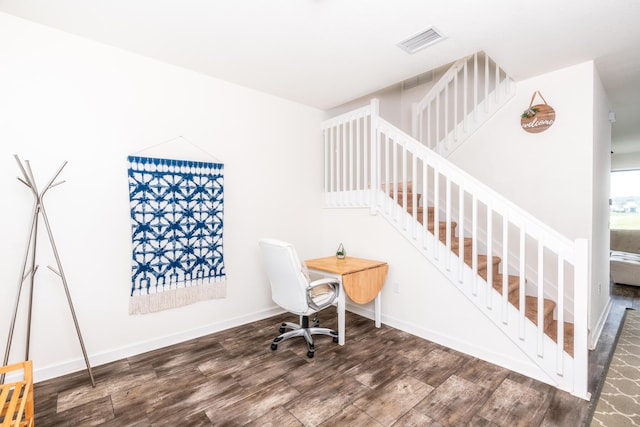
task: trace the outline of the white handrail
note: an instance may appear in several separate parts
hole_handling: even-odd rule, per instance
[[[323,124],[325,153],[325,183],[325,206],[330,207],[367,207],[374,213],[380,213],[428,259],[441,269],[461,291],[522,349],[525,354],[555,381],[556,386],[584,398],[588,395],[586,387],[587,365],[587,309],[588,251],[584,250],[585,240],[570,240],[385,120],[378,116],[378,105],[375,99],[370,105],[334,118]],[[538,296],[537,315],[531,320],[509,300],[508,291],[509,275],[519,277],[520,288],[517,300],[517,307],[525,307],[528,295]],[[547,336],[550,326],[545,324],[544,310],[545,299],[552,295],[557,305],[557,344]],[[573,357],[563,351],[565,320],[574,319]],[[502,278],[497,285],[502,295],[493,289],[494,280],[500,272],[493,264],[493,252],[501,256]],[[473,238],[471,250],[463,248],[466,236]],[[481,269],[484,253],[489,267]],[[451,250],[457,240],[458,255]],[[425,208],[421,215],[418,210],[420,203]],[[486,278],[479,275],[479,270],[486,271]]]
[[[412,133],[415,138],[429,148],[446,157],[456,149],[492,115],[514,95],[512,80],[498,64],[485,54],[480,52],[461,59],[452,64],[442,77],[421,100],[412,106]]]

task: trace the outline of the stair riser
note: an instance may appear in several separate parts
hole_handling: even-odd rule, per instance
[[[417,207],[417,214],[413,213],[412,193],[408,192],[406,199],[408,204],[407,211],[416,218],[422,224],[424,224],[425,213],[428,219],[427,230],[433,234],[435,228],[433,207],[427,207],[426,212],[423,207]],[[553,329],[555,322],[553,315],[556,303],[545,298],[543,305],[543,326],[546,334],[556,342],[555,332],[549,333],[548,329]],[[519,277],[510,275],[508,287],[508,301],[518,310],[520,305],[519,286]],[[537,309],[538,299],[534,296],[526,296],[525,317],[535,324],[538,325]],[[491,260],[494,279],[493,287],[502,295],[502,278],[498,275],[501,257],[492,256]],[[488,257],[484,255],[478,255],[477,264],[478,275],[487,281],[487,273]],[[459,257],[459,241],[455,234],[457,223],[452,221],[450,225],[451,251]],[[573,324],[565,327],[565,351],[572,355],[573,351]],[[471,238],[464,238],[464,252],[465,264],[472,268],[471,254],[473,242]],[[438,228],[439,240],[446,245],[447,222],[439,221]],[[397,197],[399,206],[403,206],[403,193],[400,188]],[[393,189],[390,194],[393,198]]]

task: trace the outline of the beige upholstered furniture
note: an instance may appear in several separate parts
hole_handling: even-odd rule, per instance
[[[610,243],[610,272],[612,281],[615,283],[640,286],[640,230],[611,230]]]

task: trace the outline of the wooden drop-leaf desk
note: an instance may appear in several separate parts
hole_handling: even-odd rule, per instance
[[[385,283],[388,267],[386,262],[370,260],[348,256],[342,259],[332,256],[307,260],[305,262],[309,271],[327,277],[335,277],[340,283],[340,292],[338,300],[338,324],[339,344],[344,346],[345,338],[345,318],[346,302],[345,293],[354,303],[365,304],[374,301],[375,323],[376,327],[380,327],[381,323],[380,316],[380,292]]]

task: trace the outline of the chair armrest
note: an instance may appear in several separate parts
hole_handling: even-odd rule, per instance
[[[309,289],[323,285],[335,285],[337,291],[338,288],[339,290],[339,282],[334,278],[326,277],[328,278],[323,278],[315,280],[310,283],[308,287]]]
[[[324,278],[311,282],[307,288],[307,298],[308,304],[313,310],[319,311],[329,306],[334,304],[339,294],[339,282],[332,278]],[[326,292],[318,293],[314,295],[313,291],[319,288],[324,287],[329,290]],[[316,300],[321,294],[323,298],[322,302],[318,303]],[[327,293],[329,296],[324,297]]]
[[[631,260],[640,262],[640,254],[638,253],[629,252],[621,251],[610,251],[610,259],[613,260]]]

